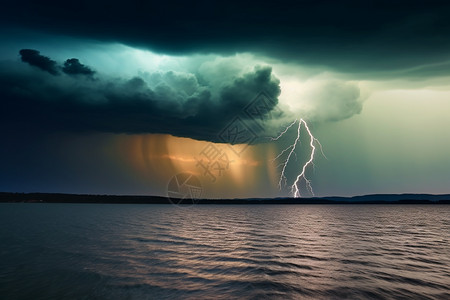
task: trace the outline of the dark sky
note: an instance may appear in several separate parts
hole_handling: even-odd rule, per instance
[[[425,78],[448,74],[450,55],[450,43],[448,37],[450,22],[450,4],[437,2],[409,1],[295,1],[260,2],[200,1],[195,2],[173,1],[24,1],[6,3],[0,13],[4,37],[12,43],[24,40],[19,31],[30,30],[40,33],[110,42],[118,42],[151,50],[165,54],[193,55],[200,54],[229,55],[239,52],[248,52],[289,65],[311,66],[348,75],[352,79]],[[194,78],[198,83],[187,96],[179,94],[180,88],[159,90],[147,86],[140,76],[118,80],[106,79],[76,57],[68,57],[59,62],[37,49],[19,49],[21,61],[43,72],[32,72],[9,63],[3,63],[0,82],[4,100],[2,123],[13,124],[21,117],[33,124],[39,117],[41,126],[35,130],[58,127],[64,130],[92,130],[121,133],[170,133],[180,136],[217,141],[216,133],[260,90],[266,90],[277,104],[280,91],[279,82],[269,65],[259,70],[254,69],[227,83],[214,96],[209,79],[197,73]],[[172,73],[173,80],[188,86],[191,79]],[[349,104],[348,111],[358,112],[362,109],[357,103]],[[93,99],[108,98],[107,103],[93,104]],[[48,99],[65,98],[56,104]],[[16,93],[17,89],[27,90],[29,93]],[[17,126],[27,126],[22,120]]]
[[[40,1],[24,0],[4,3],[0,14],[2,26],[37,29],[58,34],[92,38],[104,41],[115,41],[148,48],[166,53],[220,53],[224,54],[247,51],[261,53],[287,61],[300,62],[304,64],[325,65],[343,72],[366,72],[403,69],[421,64],[435,63],[448,59],[450,43],[447,37],[450,29],[450,4],[445,1],[245,1],[80,1],[73,2],[59,1]]]
[[[319,135],[331,159],[320,175],[311,174],[324,194],[344,195],[379,192],[443,191],[449,175],[445,168],[439,169],[447,146],[441,113],[450,106],[446,101],[450,65],[450,3],[443,1],[89,1],[40,1],[25,0],[3,2],[0,13],[0,132],[4,144],[0,152],[0,190],[17,191],[48,191],[118,193],[163,193],[171,172],[143,171],[130,166],[134,148],[125,150],[118,146],[124,140],[131,143],[163,143],[148,153],[175,161],[189,161],[204,142],[224,142],[220,134],[237,115],[246,127],[255,121],[243,112],[251,100],[263,90],[270,99],[265,120],[251,128],[262,144],[297,117],[304,117]],[[263,180],[276,177],[267,164],[269,154],[273,156],[286,145],[279,144],[251,150],[252,156],[237,159],[237,164],[254,166],[245,170],[252,179],[253,185],[245,195],[279,195]],[[195,139],[188,154],[167,149],[181,139],[166,136],[148,137],[148,133]],[[388,182],[381,166],[393,166],[392,157],[399,157],[405,169],[392,167],[396,179]],[[424,112],[432,108],[423,126],[413,132],[411,125]],[[223,186],[230,190],[241,180],[237,171]],[[431,185],[423,181],[425,171],[432,172],[439,168]],[[414,150],[403,156],[390,151],[404,146]],[[139,181],[146,176],[155,182],[149,190]],[[422,154],[433,157],[433,162],[427,165]],[[377,136],[377,127],[383,128],[383,135]],[[424,182],[424,188],[419,189],[417,182]],[[296,174],[298,167],[292,167],[290,172]],[[421,136],[425,141],[415,145]],[[299,160],[308,156],[300,153]]]

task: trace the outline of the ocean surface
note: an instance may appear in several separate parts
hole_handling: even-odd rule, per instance
[[[450,205],[196,205],[184,208],[173,205],[45,204],[17,203],[13,204],[0,204],[0,299],[450,299]]]

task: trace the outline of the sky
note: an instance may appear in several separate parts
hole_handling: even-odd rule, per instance
[[[169,185],[180,173],[196,177],[203,198],[346,196],[380,193],[450,193],[450,38],[450,4],[434,1],[282,1],[267,3],[252,1],[79,1],[75,2],[26,0],[6,3],[0,12],[0,192],[54,192],[101,194],[168,195]]]

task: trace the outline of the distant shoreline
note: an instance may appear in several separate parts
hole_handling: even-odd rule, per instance
[[[171,199],[167,197],[155,196],[108,195],[73,194],[55,193],[22,193],[0,192],[0,203],[78,203],[123,204],[183,204],[190,205],[194,204],[205,205],[209,204],[246,205],[265,205],[288,204],[450,204],[450,194],[441,195],[423,194],[380,194],[349,197],[327,197],[305,198],[255,198],[233,199],[199,199],[195,200],[189,199]]]

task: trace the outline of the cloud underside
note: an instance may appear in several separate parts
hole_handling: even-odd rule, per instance
[[[228,81],[207,80],[208,78],[198,78],[201,74],[184,73],[169,71],[156,71],[131,78],[114,78],[96,73],[88,67],[80,63],[78,59],[68,59],[64,64],[60,64],[46,56],[42,56],[37,50],[26,49],[19,51],[23,61],[32,67],[6,65],[0,75],[1,105],[1,122],[9,127],[23,127],[30,130],[93,131],[124,133],[167,133],[177,136],[189,137],[203,140],[218,141],[218,134],[260,92],[266,93],[272,99],[266,111],[270,111],[276,106],[280,92],[279,81],[272,73],[272,69],[267,66],[256,66],[252,71],[228,77]]]
[[[1,120],[3,126],[11,129],[48,132],[55,131],[93,131],[123,133],[159,133],[210,141],[238,143],[249,141],[243,140],[225,140],[221,134],[231,126],[235,132],[248,129],[258,137],[272,135],[278,131],[279,127],[295,118],[301,117],[317,122],[342,120],[360,112],[362,108],[359,89],[356,85],[335,80],[323,81],[306,88],[303,97],[297,101],[302,104],[298,108],[279,105],[278,98],[281,92],[280,81],[274,75],[270,66],[255,66],[249,71],[245,72],[226,67],[227,63],[206,60],[195,73],[168,71],[145,72],[132,78],[112,77],[96,72],[75,58],[68,59],[63,63],[59,63],[33,49],[22,49],[20,53],[22,62],[6,63],[0,74]],[[237,118],[240,124],[233,124]]]
[[[41,55],[38,50],[30,49],[23,49],[19,51],[22,61],[27,63],[32,66],[36,67],[53,75],[59,75],[61,70],[64,74],[73,75],[80,75],[91,76],[96,73],[88,67],[80,63],[78,59],[74,58],[68,59],[65,61],[63,66],[59,66],[57,62],[53,60],[48,57]]]
[[[10,3],[1,11],[2,23],[13,24],[22,28],[31,28],[53,33],[91,38],[104,41],[116,41],[147,48],[164,53],[213,53],[226,55],[238,52],[260,53],[283,61],[322,66],[345,73],[356,73],[367,77],[402,72],[406,75],[418,76],[419,70],[414,68],[421,66],[426,68],[424,76],[434,75],[442,76],[442,68],[438,65],[450,61],[450,41],[448,37],[450,30],[450,3],[439,1],[378,1],[370,3],[352,0],[338,1],[289,1],[273,2],[239,1],[237,6],[231,1],[202,2],[194,4],[189,2],[102,1],[74,5],[59,1],[48,0],[43,2],[25,0],[17,3]],[[435,72],[431,72],[428,66],[437,64]]]

